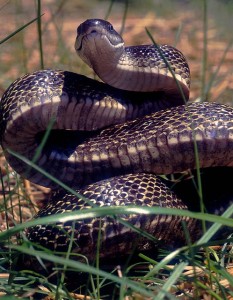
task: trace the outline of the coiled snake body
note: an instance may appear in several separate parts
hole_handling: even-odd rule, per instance
[[[1,120],[1,143],[8,161],[17,172],[35,183],[54,188],[58,187],[54,181],[34,169],[15,156],[13,151],[32,161],[53,176],[76,190],[98,206],[132,205],[186,208],[185,204],[157,177],[151,174],[169,174],[196,168],[195,142],[198,152],[199,164],[201,168],[220,166],[233,166],[233,108],[215,103],[197,103],[185,104],[181,94],[188,100],[190,79],[188,65],[183,55],[177,50],[169,46],[161,46],[159,51],[155,46],[141,46],[124,48],[123,40],[115,31],[110,23],[102,20],[88,20],[79,26],[75,48],[80,55],[95,71],[101,78],[112,86],[66,71],[43,70],[26,75],[15,81],[3,95],[0,106]],[[99,230],[101,230],[101,256],[130,252],[137,238],[139,250],[151,247],[150,243],[143,236],[138,239],[137,233],[133,229],[123,225],[118,219],[106,216],[101,219],[94,218],[75,222],[75,227],[70,223],[51,225],[39,225],[28,230],[27,234],[29,239],[53,250],[63,251],[67,249],[70,239],[70,235],[73,229],[73,251],[85,254],[90,258],[94,257]],[[159,240],[172,246],[186,241],[180,221],[185,220],[192,239],[196,239],[200,232],[195,220],[177,216],[139,215],[120,216],[132,225],[149,233]],[[83,200],[62,191],[56,193],[45,208],[40,211],[36,217],[81,209],[87,209],[91,206]],[[43,147],[38,150],[48,127],[52,129]],[[168,64],[173,71],[171,74]]]

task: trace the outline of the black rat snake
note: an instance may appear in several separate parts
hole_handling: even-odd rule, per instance
[[[97,206],[133,205],[174,207],[182,209],[187,207],[164,183],[161,179],[152,174],[169,174],[196,168],[195,142],[197,148],[200,167],[233,166],[233,108],[215,103],[197,103],[183,104],[188,99],[190,80],[189,68],[185,58],[179,51],[172,47],[164,45],[158,48],[153,45],[125,47],[122,39],[108,22],[96,19],[86,21],[78,27],[78,35],[75,45],[76,50],[106,84],[67,71],[51,70],[44,70],[25,75],[15,81],[2,96],[0,107],[1,122],[0,126],[1,142],[6,157],[11,166],[20,174],[33,182],[56,189],[57,185],[53,181],[21,161],[11,151],[15,152],[34,162],[53,176],[76,190]],[[137,238],[137,249],[142,250],[151,247],[150,243],[143,237],[139,238],[132,228],[125,226],[116,218],[106,216],[101,219],[92,219],[76,221],[74,229],[70,223],[51,225],[39,225],[28,230],[27,235],[29,239],[53,250],[65,251],[68,246],[70,233],[74,230],[73,252],[82,253],[93,259],[100,228],[102,241],[101,256],[130,252]],[[141,215],[120,216],[136,227],[146,231],[165,244],[176,245],[185,241],[181,220],[186,221],[191,237],[195,240],[201,233],[196,221],[185,217]],[[40,211],[36,217],[81,209],[87,209],[91,206],[83,200],[62,191],[55,193],[45,208]],[[48,126],[52,128],[43,147],[37,152]]]

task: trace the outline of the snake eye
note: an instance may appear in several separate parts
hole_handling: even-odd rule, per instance
[[[109,31],[113,31],[114,29],[112,25],[110,23],[108,27]]]

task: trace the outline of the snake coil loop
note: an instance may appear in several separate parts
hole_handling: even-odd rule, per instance
[[[189,67],[181,52],[170,46],[162,46],[158,49],[153,45],[124,47],[124,41],[108,22],[97,19],[87,21],[79,25],[75,48],[79,54],[106,84],[67,71],[51,70],[44,70],[25,75],[13,82],[3,96],[0,104],[1,124],[1,144],[10,165],[21,175],[36,183],[53,188],[58,187],[55,182],[26,163],[31,160],[42,169],[83,195],[91,201],[87,202],[63,191],[57,192],[45,208],[38,213],[36,218],[47,215],[87,209],[91,206],[120,206],[137,205],[143,207],[163,206],[183,209],[187,207],[166,185],[157,175],[174,173],[196,168],[195,142],[198,152],[199,164],[201,168],[220,166],[233,166],[233,108],[215,103],[191,103],[184,106],[178,85],[182,88],[184,95],[188,100],[190,80]],[[148,241],[143,235],[139,238],[132,226],[145,231],[166,244],[173,246],[186,242],[182,227],[182,220],[187,222],[187,227],[194,240],[200,235],[200,230],[195,220],[184,217],[149,214],[121,215],[121,220],[129,222],[131,227],[124,226],[120,219],[109,216],[78,220],[73,227],[72,222],[58,223],[54,226],[50,225],[39,225],[29,229],[27,235],[29,239],[53,250],[62,251],[67,250],[73,230],[73,252],[83,253],[93,260],[100,229],[102,241],[100,253],[103,257],[130,252],[137,240],[137,249],[142,250],[152,247],[155,241]],[[44,146],[40,147],[44,135],[48,127],[52,127]],[[23,162],[14,152],[26,158]],[[168,63],[175,74],[170,73]]]

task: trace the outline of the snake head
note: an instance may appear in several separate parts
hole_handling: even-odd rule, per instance
[[[94,68],[97,60],[101,57],[105,59],[106,63],[116,59],[113,58],[121,56],[124,49],[124,42],[121,36],[116,32],[111,23],[107,21],[100,19],[89,19],[84,22],[78,26],[77,31],[77,37],[75,43],[75,49],[78,55],[92,68]]]

